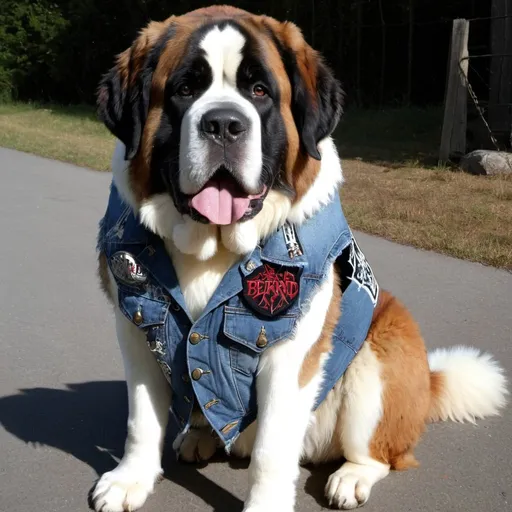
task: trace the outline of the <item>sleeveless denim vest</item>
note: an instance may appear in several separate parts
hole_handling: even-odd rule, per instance
[[[213,429],[223,441],[227,451],[238,436],[256,417],[257,410],[255,382],[259,359],[263,351],[284,339],[292,338],[298,321],[308,310],[308,304],[326,277],[331,264],[336,261],[342,280],[342,313],[333,333],[333,349],[324,367],[324,380],[315,407],[321,403],[345,371],[366,338],[380,290],[371,269],[353,237],[343,214],[338,196],[300,226],[286,225],[260,244],[227,272],[199,318],[194,322],[188,313],[173,265],[161,239],[144,227],[128,205],[124,203],[113,183],[106,213],[100,224],[98,250],[104,253],[117,284],[119,308],[126,317],[145,333],[147,344],[172,388],[172,415],[181,434],[188,432],[193,405],[195,401]],[[253,279],[264,275],[272,277],[278,285],[272,285],[268,279]]]

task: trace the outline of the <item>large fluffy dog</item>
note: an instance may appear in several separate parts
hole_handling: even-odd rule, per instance
[[[294,25],[227,7],[212,7],[148,25],[100,84],[98,100],[101,119],[119,140],[114,157],[112,193],[99,236],[99,272],[103,287],[115,307],[116,327],[125,367],[129,401],[128,435],[123,459],[116,469],[101,476],[92,494],[96,511],[135,510],[143,505],[161,473],[161,453],[170,407],[180,432],[174,444],[184,460],[207,459],[223,444],[234,455],[251,456],[246,512],[291,512],[294,505],[299,463],[347,459],[326,483],[326,496],[333,506],[349,510],[367,502],[372,486],[394,469],[416,466],[413,450],[429,420],[469,420],[497,413],[504,403],[505,379],[499,366],[487,355],[462,347],[427,354],[418,327],[404,306],[378,286],[343,217],[337,193],[343,178],[335,147],[329,138],[342,112],[342,92],[331,72]]]

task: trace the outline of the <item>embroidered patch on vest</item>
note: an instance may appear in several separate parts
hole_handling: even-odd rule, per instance
[[[347,277],[352,281],[355,282],[358,286],[366,291],[370,297],[374,306],[376,305],[379,293],[379,286],[375,277],[373,271],[354,238],[352,238],[348,263],[352,268],[352,274]]]
[[[252,309],[265,316],[271,317],[279,315],[288,309],[297,299],[299,295],[301,268],[288,268],[282,271],[278,271],[275,267],[269,264],[265,264],[256,269],[243,279],[243,294],[246,301]]]
[[[110,257],[111,269],[115,277],[125,284],[133,286],[137,286],[146,282],[147,278],[147,274],[130,253],[123,251],[118,251]]]

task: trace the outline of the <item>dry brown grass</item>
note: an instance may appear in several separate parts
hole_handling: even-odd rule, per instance
[[[489,177],[473,176],[444,169],[436,170],[406,167],[392,168],[356,160],[346,160],[344,164],[346,183],[342,191],[344,209],[350,224],[354,228],[402,243],[512,270],[512,177]]]
[[[385,111],[354,111],[346,116],[336,135],[343,159],[346,182],[342,192],[344,208],[350,224],[354,228],[402,243],[512,270],[512,179],[476,177],[454,172],[447,169],[428,169],[420,167],[436,160],[435,156],[442,113],[440,109],[398,109]],[[93,109],[85,107],[19,105],[0,105],[0,145],[101,170],[108,170],[114,143],[113,138],[95,118]]]

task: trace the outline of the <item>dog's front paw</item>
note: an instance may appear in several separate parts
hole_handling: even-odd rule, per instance
[[[149,470],[146,465],[134,461],[129,464],[123,465],[123,462],[115,469],[102,475],[95,487],[91,496],[93,508],[97,512],[130,512],[138,509],[143,506],[147,498],[153,491],[155,482],[158,480],[162,472],[160,468]]]

